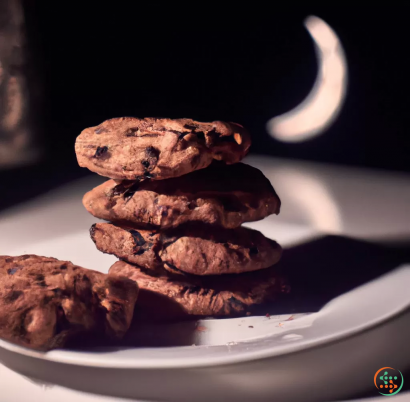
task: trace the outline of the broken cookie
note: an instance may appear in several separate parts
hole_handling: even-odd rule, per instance
[[[11,342],[34,349],[45,350],[63,347],[72,338],[91,333],[110,338],[121,338],[130,326],[138,291],[136,283],[125,278],[85,269],[66,261],[60,261],[54,258],[42,257],[34,255],[24,255],[18,257],[0,256],[0,337]]]

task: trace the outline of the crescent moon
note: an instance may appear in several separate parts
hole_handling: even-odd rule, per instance
[[[311,91],[304,101],[291,111],[271,119],[267,122],[267,130],[272,137],[283,142],[300,142],[318,136],[335,120],[339,113],[346,95],[347,81],[347,64],[345,54],[340,41],[333,29],[323,20],[314,16],[310,16],[303,23],[314,41],[319,69],[316,80]]]

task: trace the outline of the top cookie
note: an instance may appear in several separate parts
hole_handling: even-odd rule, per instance
[[[249,133],[241,126],[234,123],[228,123],[217,121],[210,123],[202,123],[189,119],[170,119],[121,117],[108,120],[95,127],[87,128],[77,137],[75,148],[79,165],[99,174],[110,178],[124,180],[141,180],[148,178],[159,180],[181,176],[193,171],[209,166],[214,159],[223,161],[229,164],[237,163],[246,155],[251,143]]]

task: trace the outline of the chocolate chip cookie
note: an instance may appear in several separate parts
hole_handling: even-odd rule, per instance
[[[165,272],[156,272],[135,266],[120,260],[111,267],[109,273],[120,276],[124,276],[137,282],[141,293],[137,308],[155,312],[160,306],[156,304],[151,306],[148,301],[156,299],[148,296],[160,295],[164,298],[162,305],[177,303],[183,313],[198,316],[225,316],[245,314],[252,305],[274,300],[279,293],[288,293],[288,287],[284,280],[277,274],[273,267],[262,271],[232,276],[186,277]],[[170,318],[181,318],[177,313],[178,317],[167,317]]]
[[[267,238],[257,231],[246,228],[226,229],[204,226],[188,226],[166,231],[150,231],[121,227],[106,223],[99,223],[92,226],[90,231],[92,239],[100,251],[114,255],[133,264],[154,270],[162,266],[169,271],[180,274],[186,273],[200,275],[235,274],[267,268],[277,263],[281,257],[282,249],[276,242]]]
[[[231,164],[239,162],[247,153],[251,143],[249,134],[243,127],[237,124],[220,122],[202,123],[189,119],[168,119],[123,117],[108,120],[95,127],[85,129],[77,138],[75,148],[79,165],[99,174],[110,178],[124,180],[142,180],[148,178],[159,180],[181,176],[190,172],[209,166],[214,159]]]
[[[66,261],[32,255],[24,255],[17,257],[0,256],[0,337],[12,342],[34,349],[47,350],[64,346],[69,339],[89,333],[117,338],[121,338],[129,327],[138,293],[136,283],[123,277],[119,277],[85,269]]]
[[[109,180],[84,195],[83,202],[85,208],[96,217],[114,222],[127,222],[141,226],[165,229],[175,227],[191,222],[198,222],[230,228],[236,228],[245,222],[256,221],[272,214],[278,214],[280,210],[280,201],[268,179],[257,169],[242,163],[227,165],[215,161],[210,167],[176,178],[163,180],[147,180],[142,182],[130,181],[123,181],[119,183],[113,180]]]

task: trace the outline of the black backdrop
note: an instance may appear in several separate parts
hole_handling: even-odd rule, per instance
[[[87,173],[77,167],[73,147],[75,138],[83,128],[98,124],[107,118],[124,115],[170,117],[190,117],[200,120],[229,120],[245,124],[253,134],[253,152],[280,156],[386,169],[410,171],[410,136],[407,117],[410,62],[408,50],[409,24],[404,3],[390,4],[378,8],[350,5],[319,6],[307,1],[303,6],[290,2],[285,10],[277,3],[267,6],[250,3],[225,10],[210,4],[165,7],[162,3],[122,2],[40,2],[24,1],[31,61],[32,94],[43,142],[46,150],[36,172],[19,169],[9,176],[8,187],[13,187],[15,194],[23,190],[14,188],[12,183],[35,173],[37,190],[55,181],[61,181]],[[266,132],[265,125],[269,118],[291,109],[301,101],[311,89],[317,70],[313,43],[303,25],[304,17],[314,14],[322,18],[333,27],[341,39],[347,56],[349,71],[349,83],[347,99],[339,118],[322,136],[303,143],[285,144],[274,140]]]

